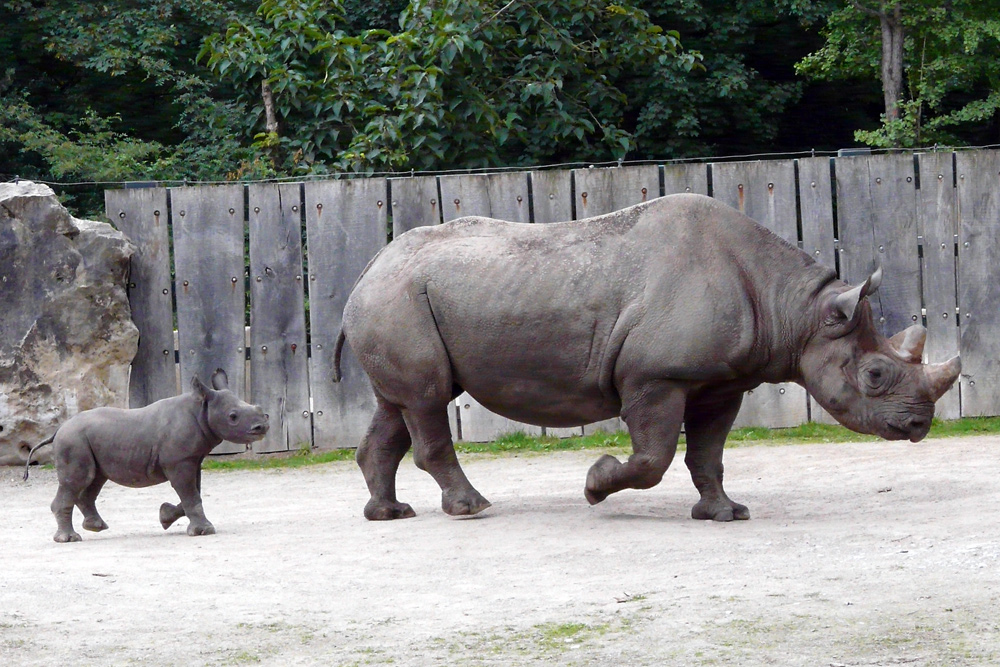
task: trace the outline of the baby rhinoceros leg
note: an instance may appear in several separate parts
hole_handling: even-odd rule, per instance
[[[161,526],[164,522],[165,518],[169,518],[178,512],[182,513],[173,517],[173,521],[180,516],[187,516],[190,522],[186,531],[188,535],[195,536],[215,534],[215,529],[213,525],[204,514],[200,492],[201,460],[185,461],[164,471],[171,485],[177,493],[181,502],[180,506],[175,508],[172,514],[165,515],[164,509],[167,504],[161,505],[160,516]],[[167,529],[172,521],[163,527]]]

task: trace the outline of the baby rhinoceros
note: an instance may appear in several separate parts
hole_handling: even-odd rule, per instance
[[[268,417],[259,407],[245,403],[229,390],[227,374],[218,368],[211,378],[212,390],[193,376],[189,393],[160,400],[138,409],[98,408],[81,412],[62,425],[54,435],[32,448],[28,455],[28,466],[35,449],[52,442],[59,487],[51,509],[57,520],[56,542],[81,541],[80,535],[73,530],[72,516],[74,504],[83,513],[83,529],[98,532],[109,528],[96,510],[95,501],[105,483],[110,480],[127,487],[145,487],[169,481],[181,500],[179,505],[161,504],[159,517],[164,530],[184,515],[189,518],[188,535],[214,534],[215,530],[204,514],[201,496],[201,464],[210,451],[224,440],[236,443],[248,443],[261,439],[268,431]]]

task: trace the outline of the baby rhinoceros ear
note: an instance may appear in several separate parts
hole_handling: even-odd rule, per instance
[[[221,368],[217,368],[211,378],[213,388],[217,390],[229,389],[228,381],[228,377],[225,371]]]
[[[194,396],[202,400],[203,400],[207,397],[210,390],[196,375],[193,375],[191,381],[191,389]]]

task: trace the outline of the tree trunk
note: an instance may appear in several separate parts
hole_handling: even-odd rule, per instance
[[[276,141],[278,133],[279,127],[275,109],[275,105],[273,93],[266,79],[263,79],[261,86],[261,92],[265,115],[265,129],[268,134],[274,136],[269,138],[271,158],[276,168],[279,161],[279,149]]]
[[[899,104],[902,99],[903,89],[903,70],[904,34],[900,6],[896,4],[878,13],[880,19],[882,43],[881,76],[883,88],[886,119],[888,123],[899,119]]]

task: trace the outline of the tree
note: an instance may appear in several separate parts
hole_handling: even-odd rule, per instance
[[[643,98],[636,140],[644,157],[655,158],[696,156],[770,149],[779,135],[782,116],[803,96],[803,82],[795,78],[794,63],[811,50],[810,26],[824,17],[830,8],[825,0],[749,0],[737,3],[720,0],[642,0],[637,3],[657,25],[677,29],[686,47],[704,54],[699,71],[684,71],[671,67],[669,63],[634,81],[631,96]]]
[[[0,79],[0,171],[61,180],[132,180],[146,178],[218,179],[252,162],[252,153],[239,141],[234,141],[231,128],[242,123],[246,112],[219,90],[194,60],[204,35],[220,26],[232,15],[253,10],[246,2],[214,0],[150,0],[142,4],[121,0],[87,3],[56,0],[45,1],[10,0],[0,3],[0,17],[6,27],[0,39],[0,60],[5,66]]]
[[[669,66],[688,71],[696,68],[699,55],[681,50],[678,35],[652,24],[645,13],[627,4],[611,4],[603,0],[492,1],[414,0],[400,16],[400,32],[372,29],[356,35],[345,32],[340,0],[263,0],[254,20],[233,21],[224,33],[209,37],[201,54],[211,69],[241,92],[243,100],[255,108],[258,121],[257,148],[280,156],[278,170],[314,172],[336,167],[360,171],[494,166],[562,159],[620,159],[636,147],[634,129],[626,124],[635,107],[625,91],[625,82],[653,68]],[[274,119],[266,118],[269,105],[275,109]]]
[[[829,17],[825,32],[826,42],[823,48],[800,61],[798,71],[813,77],[828,79],[877,76],[882,82],[885,106],[881,128],[871,131],[859,130],[855,135],[858,140],[869,145],[885,147],[911,147],[930,142],[957,143],[974,134],[985,125],[995,124],[1000,103],[1000,22],[997,18],[1000,5],[996,0],[956,0],[946,3],[929,0],[850,0]]]

